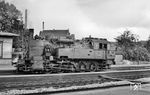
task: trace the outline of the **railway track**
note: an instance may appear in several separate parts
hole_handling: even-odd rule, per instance
[[[150,69],[150,65],[126,65],[128,66],[124,65],[119,65],[121,66],[116,65],[112,65],[110,69],[107,69],[103,71],[98,71],[101,72],[114,71],[120,71],[133,70],[137,70],[146,69]],[[0,70],[0,76],[7,75],[29,75],[29,73],[20,73],[16,73],[15,69],[12,70],[11,68],[10,70],[8,69],[4,70]],[[57,74],[57,73],[51,73],[53,74]],[[80,73],[78,72],[73,72],[76,73]],[[92,72],[87,72],[90,73],[94,73]],[[30,73],[32,76],[33,74]],[[84,72],[79,72],[82,73]],[[59,74],[61,73],[58,73],[58,75]],[[84,73],[86,73],[85,71]]]
[[[51,77],[52,76],[67,76],[72,75],[70,76],[75,75],[105,75],[118,78],[120,75],[120,77],[125,76],[129,76],[132,74],[140,75],[138,74],[142,75],[146,75],[150,73],[150,69],[143,69],[139,70],[119,70],[121,71],[115,70],[110,70],[98,72],[85,72],[71,73],[59,73],[45,74],[17,74],[5,75],[1,75],[0,78],[11,77],[37,77],[42,76],[40,77],[49,76]],[[149,72],[147,73],[142,73],[144,72]]]

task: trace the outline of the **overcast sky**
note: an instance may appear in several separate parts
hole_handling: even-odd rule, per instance
[[[16,5],[17,8],[23,12],[24,12],[25,9],[28,9],[28,26],[29,28],[33,28],[35,29],[35,33],[38,34],[42,29],[42,21],[46,22],[45,23],[45,29],[69,29],[71,34],[75,34],[76,38],[80,38],[85,37],[90,35],[94,37],[97,37],[106,38],[111,41],[114,41],[114,38],[119,35],[126,29],[128,29],[132,31],[132,33],[139,35],[141,41],[142,40],[146,40],[150,34],[150,0],[7,0],[10,2]]]

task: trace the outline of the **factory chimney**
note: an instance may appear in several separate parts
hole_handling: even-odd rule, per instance
[[[44,32],[44,20],[42,23],[42,28]]]
[[[27,29],[27,14],[28,16],[27,12],[27,8],[25,11],[25,29]]]

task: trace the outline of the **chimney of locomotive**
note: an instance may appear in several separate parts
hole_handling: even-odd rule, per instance
[[[34,33],[34,29],[29,29],[29,38],[32,39],[33,39]]]

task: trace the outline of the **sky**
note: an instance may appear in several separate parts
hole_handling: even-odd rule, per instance
[[[115,41],[114,39],[126,30],[130,30],[133,33],[139,35],[139,39],[142,40],[147,40],[150,34],[150,0],[6,0],[9,2],[14,4],[17,8],[18,9],[22,11],[24,17],[24,13],[25,9],[28,9],[28,28],[34,28],[35,30],[35,34],[38,34],[42,29],[42,23],[44,20],[45,24],[45,30],[52,29],[69,29],[70,33],[75,35],[76,39],[80,39],[84,37],[88,37],[90,35],[93,37],[103,38],[107,38],[110,41]]]

